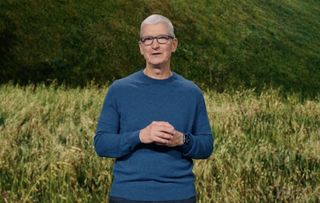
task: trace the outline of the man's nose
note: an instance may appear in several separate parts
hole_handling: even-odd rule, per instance
[[[159,43],[158,43],[157,39],[154,39],[152,45],[151,45],[153,49],[155,49],[159,47]]]

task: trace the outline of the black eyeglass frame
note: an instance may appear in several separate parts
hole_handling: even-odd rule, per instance
[[[159,44],[167,44],[170,39],[172,39],[176,38],[170,35],[159,35],[157,36],[149,36],[141,37],[139,41],[139,43],[141,43],[145,45],[145,46],[149,46],[153,44],[155,38]],[[166,38],[167,41],[165,42],[159,42],[159,39],[162,37]],[[151,43],[147,44],[145,44],[146,39],[147,40],[152,40]]]

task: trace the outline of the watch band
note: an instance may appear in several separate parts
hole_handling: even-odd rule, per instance
[[[184,144],[187,145],[189,144],[190,140],[190,135],[188,134],[184,134],[183,139]]]

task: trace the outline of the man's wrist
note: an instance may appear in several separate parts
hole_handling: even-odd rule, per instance
[[[141,129],[139,132],[139,138],[141,143],[146,143],[145,137],[144,134],[144,129]]]

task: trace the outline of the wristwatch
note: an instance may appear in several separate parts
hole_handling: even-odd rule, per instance
[[[184,134],[183,140],[185,145],[188,145],[190,141],[190,135],[188,134]]]

